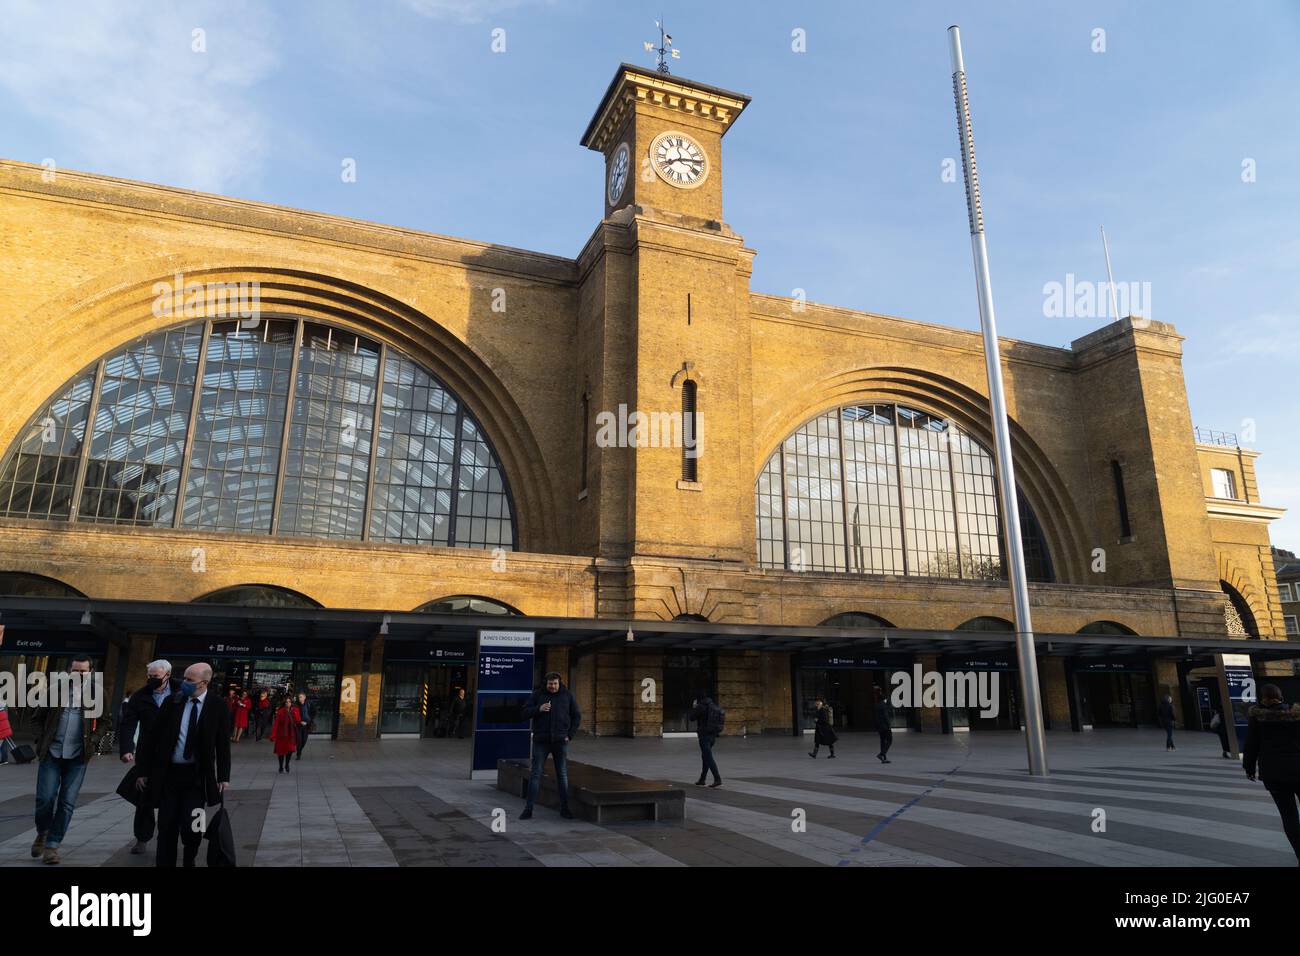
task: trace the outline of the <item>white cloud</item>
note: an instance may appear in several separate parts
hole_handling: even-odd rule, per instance
[[[139,2],[103,3],[60,6],[22,0],[5,6],[5,42],[0,52],[0,97],[9,99],[9,112],[27,112],[35,129],[49,137],[50,148],[32,161],[53,158],[57,165],[214,192],[228,191],[233,184],[256,177],[265,158],[269,123],[255,96],[255,86],[275,69],[271,19],[265,8],[234,0],[224,3],[206,0],[180,7]],[[206,53],[192,51],[193,30],[205,30]],[[60,156],[71,149],[76,159]]]

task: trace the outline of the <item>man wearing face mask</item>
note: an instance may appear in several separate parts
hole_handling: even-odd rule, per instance
[[[148,748],[148,737],[163,703],[180,689],[182,683],[172,677],[172,667],[169,661],[160,659],[147,664],[147,680],[144,686],[129,696],[123,708],[119,750],[121,762],[129,765],[135,762],[137,751]],[[136,842],[131,854],[143,854],[155,830],[155,808],[145,799],[137,805],[134,820],[134,833]],[[137,728],[140,736],[136,741]]]
[[[183,866],[194,866],[206,827],[207,808],[220,802],[228,787],[231,767],[230,746],[230,715],[226,704],[217,694],[209,693],[213,670],[207,663],[197,663],[186,669],[180,691],[163,701],[146,744],[136,754],[141,776],[138,786],[149,791],[158,810],[158,840],[155,863],[159,867],[175,867],[178,836],[183,846]]]

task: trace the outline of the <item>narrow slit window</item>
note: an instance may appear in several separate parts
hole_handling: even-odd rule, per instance
[[[697,387],[694,381],[687,380],[683,383],[682,394],[682,480],[693,482],[698,482],[698,464],[700,448],[698,438],[697,401]]]
[[[1113,459],[1111,463],[1112,474],[1114,482],[1121,530],[1121,537],[1126,538],[1131,537],[1132,533],[1128,508],[1122,467],[1119,461]]]

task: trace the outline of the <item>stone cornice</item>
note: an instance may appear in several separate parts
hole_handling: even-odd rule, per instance
[[[1288,509],[1247,503],[1226,499],[1206,498],[1207,513],[1214,517],[1266,523],[1282,517]]]
[[[625,63],[620,66],[580,141],[581,145],[603,153],[611,140],[621,129],[629,113],[639,104],[648,104],[712,121],[718,125],[721,136],[751,100],[748,96],[660,73]]]

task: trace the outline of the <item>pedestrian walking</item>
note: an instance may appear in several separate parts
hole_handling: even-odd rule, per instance
[[[163,702],[146,742],[149,746],[136,752],[141,775],[137,785],[149,793],[158,807],[158,838],[155,861],[157,867],[175,867],[178,837],[183,848],[183,866],[193,867],[206,830],[207,808],[222,802],[230,779],[230,713],[220,694],[209,692],[214,669],[207,663],[196,663],[186,669],[180,690]]]
[[[273,751],[279,763],[279,772],[287,773],[291,771],[293,756],[298,740],[299,711],[293,706],[290,698],[286,696],[281,699],[274,717],[270,737],[273,744]]]
[[[233,727],[232,742],[239,742],[248,730],[249,724],[249,719],[252,703],[248,691],[243,691],[236,697],[232,713],[232,721]]]
[[[297,721],[296,725],[297,735],[297,748],[295,759],[300,759],[305,749],[310,732],[313,716],[313,709],[305,692],[299,692],[297,696]]]
[[[873,687],[873,694],[874,703],[873,713],[880,744],[880,750],[877,756],[882,764],[891,763],[887,756],[893,741],[892,721],[893,713],[889,703],[880,687]]]
[[[35,823],[37,836],[31,847],[31,857],[41,857],[46,864],[60,863],[59,847],[71,822],[89,761],[98,753],[100,742],[111,728],[111,719],[105,715],[96,715],[88,706],[84,699],[65,701],[63,706],[47,706],[36,709],[33,720],[37,729],[36,752],[39,761],[35,800]],[[92,669],[89,658],[77,655],[69,664],[69,673],[86,675],[81,680],[89,682]]]
[[[810,757],[816,758],[820,747],[825,744],[829,749],[829,759],[835,759],[834,745],[838,738],[833,728],[833,709],[826,703],[824,699],[819,697],[815,702],[815,716],[814,745],[813,750],[808,753]]]
[[[1173,733],[1175,726],[1175,715],[1171,695],[1166,693],[1158,708],[1158,717],[1160,724],[1166,731],[1166,751],[1172,751],[1176,750],[1173,740]]]
[[[1222,757],[1226,759],[1232,759],[1228,737],[1228,726],[1220,711],[1214,710],[1210,725],[1210,729],[1216,732],[1220,741],[1222,753]]]
[[[453,736],[462,737],[461,729],[467,708],[464,688],[455,688],[450,701],[447,734],[448,739]]]
[[[581,713],[572,694],[562,683],[559,673],[551,672],[546,675],[543,689],[534,692],[523,711],[523,716],[532,720],[532,761],[526,805],[519,819],[531,819],[547,755],[551,755],[554,764],[562,818],[572,819],[568,801],[567,744],[581,724]]]
[[[710,772],[714,778],[710,788],[722,787],[722,780],[713,753],[713,746],[725,728],[725,711],[706,694],[700,694],[687,718],[696,723],[698,743],[701,753],[702,766],[700,776],[695,785],[704,786]]]
[[[6,708],[0,707],[0,766],[8,766],[8,752],[15,747],[13,740],[13,731]]]
[[[254,715],[256,723],[256,740],[260,742],[267,734],[272,715],[272,706],[268,690],[261,689],[254,707]]]
[[[1248,726],[1243,755],[1243,766],[1248,779],[1255,781],[1257,774],[1278,807],[1285,833],[1300,863],[1300,753],[1300,704],[1286,705],[1280,687],[1269,683],[1260,690],[1258,703],[1248,711]]]
[[[146,682],[140,689],[129,695],[122,711],[121,731],[119,735],[119,754],[122,764],[135,765],[137,752],[148,747],[148,737],[154,726],[163,703],[180,689],[181,681],[172,678],[172,664],[164,658],[148,663],[146,670]],[[154,837],[156,808],[148,799],[141,799],[136,806],[133,824],[135,843],[131,850],[132,854],[140,855],[146,851],[148,842]]]

